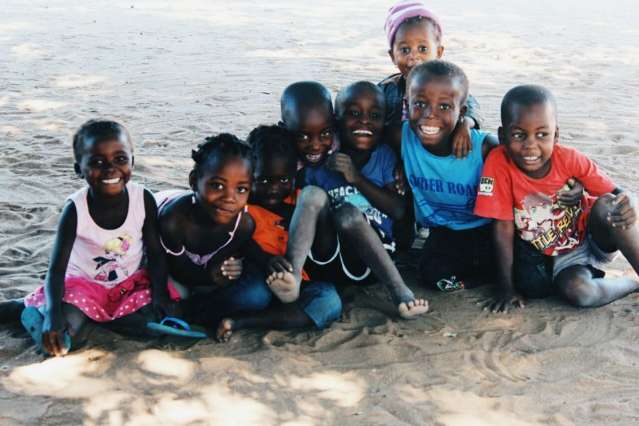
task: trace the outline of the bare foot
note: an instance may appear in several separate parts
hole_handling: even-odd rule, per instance
[[[405,303],[400,303],[398,307],[399,314],[402,318],[407,319],[415,319],[416,316],[423,314],[427,312],[429,308],[427,300],[423,299],[415,299]]]
[[[299,296],[300,286],[297,280],[293,274],[289,272],[277,272],[270,275],[266,280],[267,284],[273,293],[284,303],[289,303],[297,300]]]
[[[220,322],[217,329],[216,337],[219,342],[228,342],[232,336],[234,323],[232,319],[228,318],[223,318]]]

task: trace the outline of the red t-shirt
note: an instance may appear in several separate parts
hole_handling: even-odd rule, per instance
[[[252,204],[248,206],[248,211],[255,223],[255,229],[252,238],[262,249],[265,252],[275,256],[283,256],[286,254],[288,238],[288,223],[285,223],[285,219],[277,214],[267,209],[260,206]],[[283,201],[287,204],[294,205],[296,200],[293,195]],[[302,271],[302,279],[307,282],[310,276],[304,271]]]
[[[597,166],[594,162],[574,149],[555,144],[551,158],[551,169],[547,175],[538,179],[532,178],[523,173],[508,156],[504,146],[497,147],[489,154],[482,172],[474,213],[479,216],[503,220],[513,220],[520,238],[531,243],[535,248],[546,255],[553,256],[570,251],[579,245],[584,239],[589,211],[597,197],[614,190],[616,186]],[[582,184],[589,195],[585,195],[577,206],[565,207],[558,204],[556,194],[570,178],[575,178]]]

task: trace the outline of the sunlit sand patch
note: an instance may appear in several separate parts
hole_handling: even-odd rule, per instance
[[[42,362],[15,368],[3,382],[6,388],[12,392],[33,395],[53,396],[64,398],[85,398],[89,395],[105,393],[115,388],[112,381],[101,377],[115,360],[116,355],[98,350],[89,350],[69,355],[64,357],[52,358],[47,359]]]
[[[351,373],[343,373],[327,371],[327,372],[313,374],[307,377],[297,377],[293,376],[287,379],[289,387],[295,390],[308,391],[313,391],[314,396],[324,399],[330,400],[340,407],[352,407],[358,404],[364,396],[366,385],[364,380]]]
[[[11,48],[11,52],[20,59],[30,59],[37,58],[45,54],[45,51],[39,46],[35,44],[29,43],[25,43],[18,45]]]
[[[66,131],[67,127],[65,123],[60,121],[45,120],[47,121],[35,121],[34,124],[38,129],[49,132],[57,132]]]
[[[286,421],[280,424],[280,426],[308,426],[319,425],[323,423],[319,423],[313,419],[305,416],[304,416],[288,421]]]
[[[49,100],[39,99],[30,99],[20,102],[18,105],[18,109],[28,112],[43,112],[61,108],[67,104],[65,102],[61,102]]]
[[[635,46],[620,46],[616,45],[613,47],[606,47],[608,48],[600,47],[586,50],[585,52],[581,52],[580,55],[582,60],[604,63],[613,67],[613,63],[610,58],[614,58],[615,64],[621,63],[625,65],[639,65],[639,48]]]
[[[0,133],[5,134],[8,136],[18,136],[22,134],[23,132],[21,129],[16,126],[10,125],[1,125],[0,128]]]
[[[82,88],[97,85],[103,83],[107,80],[106,77],[98,75],[86,75],[71,74],[58,77],[54,80],[54,86],[60,88]]]
[[[425,402],[429,401],[437,406],[433,416],[437,424],[447,425],[484,426],[530,426],[542,424],[536,421],[525,421],[515,412],[507,407],[503,407],[496,398],[481,397],[471,392],[467,392],[437,388],[426,392],[406,384],[398,393],[401,399],[409,403]]]
[[[193,376],[196,365],[192,362],[181,358],[177,354],[158,350],[147,350],[140,353],[137,358],[137,362],[140,364],[141,368],[148,372],[177,379],[181,381],[188,381]]]
[[[121,417],[121,411],[119,411],[122,407],[124,403],[130,402],[132,395],[126,392],[113,391],[111,392],[103,393],[96,397],[92,398],[85,406],[86,413],[89,418],[98,419],[103,413],[108,412],[113,416]],[[116,422],[112,422],[109,424],[119,424]],[[117,420],[115,417],[113,420]]]
[[[204,358],[200,360],[199,365],[202,370],[216,373],[223,372],[227,375],[236,375],[252,384],[265,384],[270,382],[270,379],[259,375],[252,372],[250,363],[244,362],[233,358],[221,357],[212,357],[210,358]]]
[[[0,34],[7,33],[22,31],[32,29],[32,24],[25,22],[12,22],[10,23],[0,24]]]
[[[252,398],[248,398],[232,392],[228,388],[218,385],[213,385],[199,389],[202,400],[206,403],[209,413],[205,419],[209,424],[220,425],[228,425],[232,424],[249,426],[253,425],[260,426],[264,426],[276,424],[277,415],[274,410],[269,407],[258,400]]]
[[[140,158],[140,161],[136,156],[136,165],[142,165],[146,167],[153,168],[179,168],[188,169],[192,164],[192,160],[188,159],[170,158],[166,157],[154,156],[147,155]]]

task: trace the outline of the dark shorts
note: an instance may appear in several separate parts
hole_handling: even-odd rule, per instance
[[[577,265],[588,267],[594,278],[602,278],[606,275],[602,269],[606,264],[612,261],[617,253],[607,253],[600,249],[589,234],[587,239],[575,249],[567,253],[554,257],[544,255],[527,242],[515,237],[514,250],[514,257],[513,280],[517,291],[527,298],[540,298],[547,297],[556,293],[556,288],[554,280],[560,272],[569,267]]]
[[[458,280],[462,280],[466,289],[489,283],[494,283],[496,278],[496,265],[492,237],[491,224],[482,226],[467,230],[453,230],[443,227],[431,228],[428,238],[425,240],[418,266],[422,283],[427,286],[437,288],[436,283],[442,279],[450,279],[454,276]]]
[[[347,265],[344,258],[342,245],[339,236],[336,239],[336,245],[331,255],[325,259],[320,259],[310,251],[304,268],[309,272],[312,277],[319,277],[321,280],[338,283],[347,283],[370,284],[376,280],[371,271],[362,260],[360,265]],[[367,217],[363,215],[369,224],[379,237],[383,247],[392,258],[396,250],[396,246],[393,238],[383,234],[377,227],[372,225]]]

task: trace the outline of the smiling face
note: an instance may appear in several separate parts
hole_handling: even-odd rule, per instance
[[[253,191],[252,195],[256,204],[266,207],[274,207],[280,205],[286,198],[292,194],[293,189],[294,177],[296,170],[296,165],[287,158],[280,156],[271,156],[271,157],[257,160],[254,172]]]
[[[448,155],[450,150],[450,137],[460,117],[465,111],[466,107],[462,105],[465,95],[465,88],[459,79],[452,79],[446,76],[434,76],[422,77],[418,76],[411,81],[409,89],[409,121],[411,127],[425,148],[432,153],[438,155]]]
[[[82,145],[79,157],[79,161],[75,166],[77,172],[89,185],[94,196],[114,197],[120,194],[125,190],[125,186],[131,176],[133,161],[131,144],[126,134],[122,134],[118,139],[112,139],[96,142],[94,138],[87,137]]]
[[[347,147],[352,149],[368,151],[374,148],[378,143],[381,137],[382,133],[384,117],[384,107],[383,98],[373,91],[372,90],[356,90],[346,96],[347,97],[339,107],[340,115],[337,123],[341,142]]]
[[[444,48],[439,41],[435,27],[429,20],[423,20],[413,23],[406,23],[400,26],[395,36],[392,49],[389,52],[390,58],[405,78],[414,66],[427,61],[441,58],[444,52]]]
[[[191,173],[191,185],[195,193],[196,199],[203,209],[216,224],[230,224],[237,216],[247,203],[251,184],[251,167],[248,161],[238,156],[234,156],[212,161],[208,164],[204,165],[199,176],[195,173]]]
[[[555,143],[557,143],[559,135],[555,111],[551,103],[546,102],[530,105],[523,105],[515,103],[510,106],[510,123],[502,123],[503,127],[498,128],[500,142],[505,145],[508,154],[518,167],[527,175],[534,178],[544,177],[550,170],[551,165],[550,161]]]
[[[304,163],[311,166],[317,165],[323,162],[332,146],[334,133],[334,127],[332,114],[324,108],[315,108],[308,111],[299,121],[299,127],[294,129],[288,129],[295,133],[296,146],[298,154]]]

